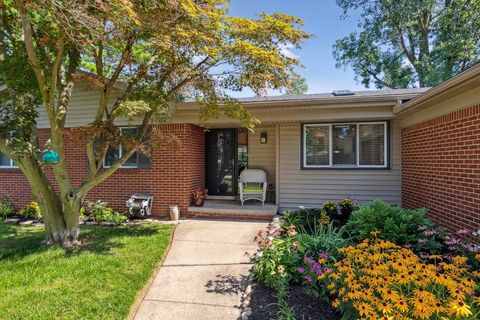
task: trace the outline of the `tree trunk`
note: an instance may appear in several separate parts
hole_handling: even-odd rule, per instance
[[[46,243],[51,244],[58,244],[64,247],[70,247],[78,242],[79,228],[79,217],[82,197],[73,191],[66,194],[57,194],[48,180],[43,171],[32,155],[22,158],[18,158],[17,162],[20,168],[27,178],[32,188],[32,194],[34,199],[39,205],[45,226],[46,236]]]
[[[45,225],[46,239],[46,244],[58,244],[64,247],[70,247],[78,242],[79,228],[79,217],[81,202],[77,199],[63,203],[59,201],[58,197],[53,190],[46,192],[38,190],[39,191],[34,192],[34,198],[39,204]]]

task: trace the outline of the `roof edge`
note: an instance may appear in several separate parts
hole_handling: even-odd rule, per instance
[[[244,106],[250,108],[273,107],[271,106],[282,107],[280,106],[288,107],[314,105],[333,105],[352,104],[370,102],[384,102],[390,105],[397,105],[399,100],[412,99],[422,93],[418,92],[391,92],[387,94],[382,94],[362,96],[348,95],[350,96],[322,97],[314,97],[314,95],[310,98],[308,96],[291,99],[293,98],[277,99],[245,100],[239,99],[239,102]],[[176,104],[175,109],[179,111],[182,110],[187,110],[196,109],[199,104],[195,102],[181,102]]]
[[[403,114],[408,111],[411,111],[426,103],[431,99],[441,94],[445,94],[452,90],[460,87],[460,86],[478,78],[480,79],[480,63],[477,64],[462,72],[453,77],[426,91],[420,94],[411,100],[401,105],[394,108],[393,112],[397,115]]]

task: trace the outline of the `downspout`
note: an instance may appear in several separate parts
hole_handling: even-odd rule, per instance
[[[280,186],[279,181],[280,183],[280,128],[278,122],[275,126],[275,138],[276,146],[275,151],[276,155],[275,157],[275,161],[276,169],[275,167],[276,172],[275,177],[275,205],[279,206],[279,197],[280,191],[279,193]]]

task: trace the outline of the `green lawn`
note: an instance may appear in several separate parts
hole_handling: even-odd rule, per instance
[[[173,225],[149,224],[115,228],[97,227],[82,227],[80,238],[85,245],[69,253],[58,247],[51,247],[40,244],[43,237],[43,228],[7,225],[0,222],[0,319],[124,319],[128,314],[137,294],[144,286],[161,260],[168,245],[173,228]]]

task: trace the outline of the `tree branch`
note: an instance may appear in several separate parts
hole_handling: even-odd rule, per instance
[[[361,70],[363,70],[369,74],[371,76],[379,83],[383,86],[393,89],[396,88],[395,86],[391,84],[384,81],[385,80],[380,79],[376,73],[372,71],[367,67],[364,65],[360,65],[363,69]]]
[[[49,93],[49,89],[44,72],[36,55],[34,46],[33,41],[32,28],[25,8],[22,0],[16,0],[15,3],[20,16],[21,17],[24,40],[25,45],[29,61],[33,69],[37,79],[39,86],[40,91],[48,112],[51,119],[54,120],[53,113],[50,109]]]
[[[108,168],[107,168],[98,175],[92,177],[89,172],[84,180],[78,190],[79,195],[86,195],[92,188],[106,180],[109,177],[129,159],[137,150],[134,147],[121,156],[123,157],[118,159]],[[138,133],[135,140],[140,142],[145,135],[148,129],[153,113],[151,110],[150,112],[146,113],[139,128]]]
[[[57,55],[52,68],[51,73],[51,77],[52,81],[49,99],[52,103],[55,99],[55,94],[57,90],[57,85],[59,74],[59,70],[61,65],[63,64],[64,56],[65,43],[66,39],[64,34],[63,33],[57,43]]]
[[[67,115],[68,107],[73,90],[74,82],[74,77],[77,71],[79,63],[80,54],[76,48],[73,48],[69,55],[69,63],[68,70],[65,70],[65,66],[62,64],[60,68],[58,77],[60,78],[61,88],[60,96],[58,102],[56,113],[57,113],[57,120],[60,128],[63,129],[65,125],[66,115]]]
[[[180,82],[175,86],[167,93],[166,98],[167,99],[170,97],[187,84],[200,74],[197,71],[204,65],[205,65],[210,57],[208,56],[201,61],[191,70],[193,73],[191,76],[187,77]]]

